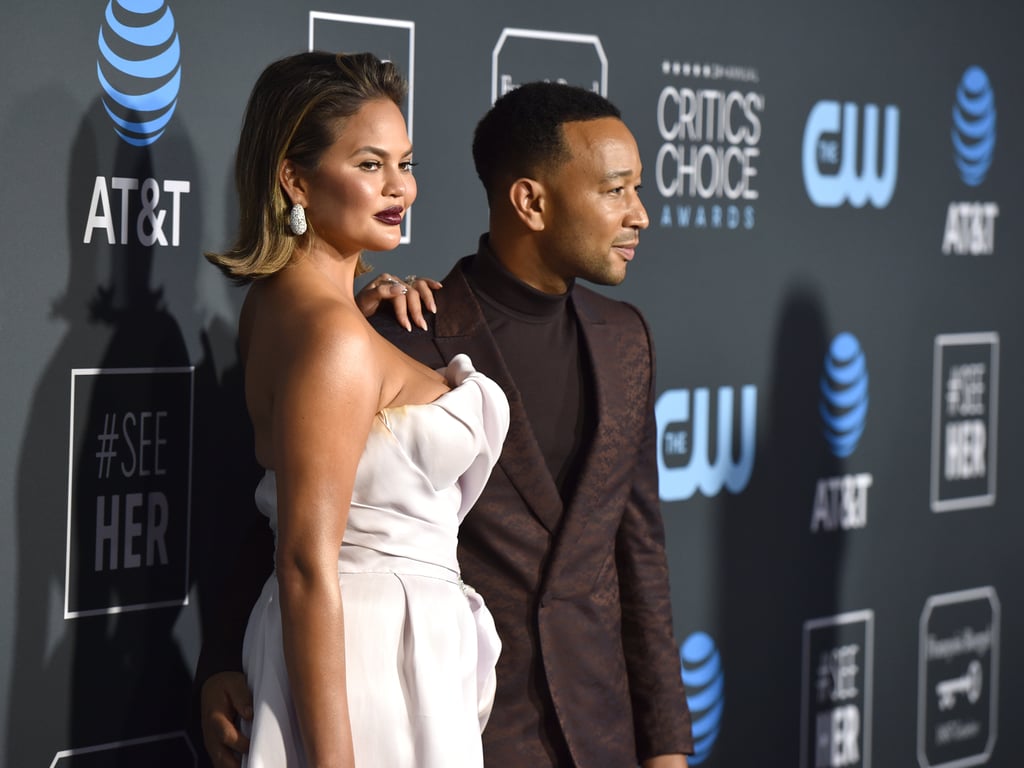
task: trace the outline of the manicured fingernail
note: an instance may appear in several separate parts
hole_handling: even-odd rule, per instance
[[[422,320],[418,325],[421,329],[425,331],[428,330],[427,324],[425,320]]]

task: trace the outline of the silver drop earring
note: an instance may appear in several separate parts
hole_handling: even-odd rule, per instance
[[[293,234],[297,236],[303,235],[307,230],[307,222],[304,209],[301,205],[296,204],[291,207],[289,218],[289,227]]]

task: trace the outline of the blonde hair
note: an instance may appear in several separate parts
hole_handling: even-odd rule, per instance
[[[236,154],[235,181],[239,204],[239,226],[234,246],[222,253],[205,253],[206,258],[237,283],[243,284],[275,274],[290,262],[298,241],[286,224],[291,205],[281,187],[277,172],[286,158],[307,172],[315,170],[324,151],[337,139],[345,119],[356,114],[368,101],[385,98],[400,105],[407,92],[407,83],[392,62],[383,62],[371,53],[339,54],[316,51],[298,54],[273,62],[260,75],[249,98]],[[356,275],[370,270],[360,258]]]

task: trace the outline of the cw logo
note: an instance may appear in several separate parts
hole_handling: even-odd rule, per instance
[[[657,449],[660,497],[664,501],[678,501],[688,499],[698,490],[708,498],[717,495],[723,486],[733,494],[741,492],[749,481],[753,467],[755,452],[757,393],[756,386],[748,385],[741,389],[741,448],[739,461],[733,461],[733,431],[734,393],[731,387],[718,388],[717,411],[716,453],[714,463],[710,459],[710,391],[703,387],[693,392],[693,409],[692,416],[690,391],[685,389],[665,390],[657,400],[655,407],[658,435]],[[670,465],[671,457],[682,458],[688,455],[690,461],[684,466]]]
[[[857,209],[869,202],[876,208],[884,208],[889,204],[895,188],[898,166],[899,109],[893,105],[885,107],[884,145],[882,149],[882,171],[878,172],[879,146],[879,107],[872,104],[864,106],[863,140],[858,147],[858,105],[849,102],[842,105],[842,121],[840,121],[840,104],[835,101],[820,101],[811,110],[804,131],[802,150],[802,166],[805,185],[809,198],[817,207],[837,207],[846,202]],[[821,171],[821,165],[838,166],[838,173],[828,174]],[[859,172],[856,167],[858,155],[862,158]],[[841,137],[841,149],[838,139],[830,137]]]

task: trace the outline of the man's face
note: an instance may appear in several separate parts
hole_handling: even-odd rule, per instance
[[[639,240],[639,231],[649,225],[647,213],[638,195],[641,179],[641,161],[635,139],[622,121],[614,117],[563,123],[563,135],[571,156],[569,160],[540,173],[545,192],[544,230],[538,233],[544,270],[547,274],[547,291],[563,292],[572,278],[580,278],[602,285],[616,285],[623,280]]]

